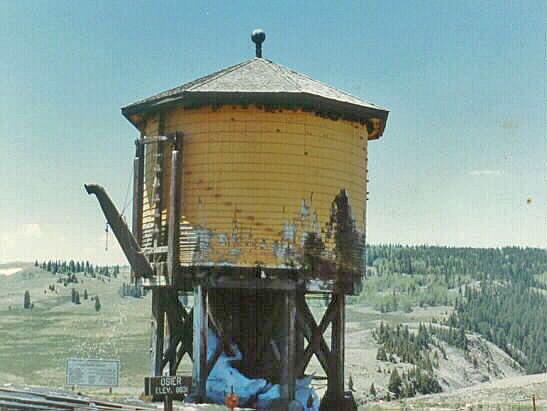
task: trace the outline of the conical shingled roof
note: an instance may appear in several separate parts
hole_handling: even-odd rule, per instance
[[[382,132],[387,118],[388,110],[350,95],[288,68],[263,58],[253,58],[169,90],[136,102],[122,108],[122,112],[131,122],[135,123],[135,115],[157,110],[166,105],[200,103],[204,104],[245,103],[300,106],[328,114],[333,114],[366,122],[369,118],[378,118],[382,120]]]

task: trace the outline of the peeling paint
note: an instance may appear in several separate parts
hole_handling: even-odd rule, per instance
[[[290,242],[294,242],[296,237],[296,225],[292,223],[286,223],[283,228],[283,232],[282,236],[283,240],[289,241]]]

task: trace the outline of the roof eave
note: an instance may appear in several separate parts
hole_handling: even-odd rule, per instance
[[[353,118],[360,121],[365,121],[372,118],[380,118],[382,123],[378,134],[369,140],[378,139],[383,133],[387,120],[389,110],[374,105],[366,106],[337,100],[310,93],[296,92],[248,92],[244,91],[224,92],[206,92],[184,91],[180,93],[122,107],[121,112],[136,128],[141,129],[141,119],[147,114],[171,107],[182,105],[254,104],[262,105],[291,107],[328,114],[330,113],[343,117]]]

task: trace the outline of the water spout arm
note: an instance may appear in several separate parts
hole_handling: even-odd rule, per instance
[[[137,276],[145,277],[149,278],[154,276],[154,271],[147,258],[143,255],[139,246],[136,240],[130,231],[127,225],[103,187],[95,184],[86,184],[84,186],[88,194],[95,194],[103,212],[131,267]]]

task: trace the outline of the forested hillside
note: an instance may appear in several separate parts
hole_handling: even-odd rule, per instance
[[[374,245],[367,247],[367,278],[364,283],[364,294],[381,312],[401,310],[409,312],[417,305],[452,305],[455,311],[442,323],[460,331],[454,336],[463,335],[463,330],[480,334],[504,350],[530,373],[547,372],[547,251],[542,249],[511,247],[495,249],[458,248],[422,246]],[[381,297],[372,298],[374,292]],[[455,338],[451,343],[457,346]]]
[[[454,313],[449,317],[447,324],[454,327],[461,327],[481,334],[504,350],[516,360],[530,373],[547,372],[547,299],[542,293],[520,284],[499,286],[491,283],[483,282],[478,290],[466,286],[464,298],[456,303]]]
[[[391,273],[418,274],[428,274],[440,276],[449,284],[459,277],[469,276],[477,280],[506,280],[522,282],[528,286],[533,286],[547,289],[547,285],[536,277],[547,272],[547,250],[532,248],[511,247],[482,249],[478,248],[469,248],[418,246],[381,245],[368,245],[367,250],[367,266],[374,267],[379,275]]]

